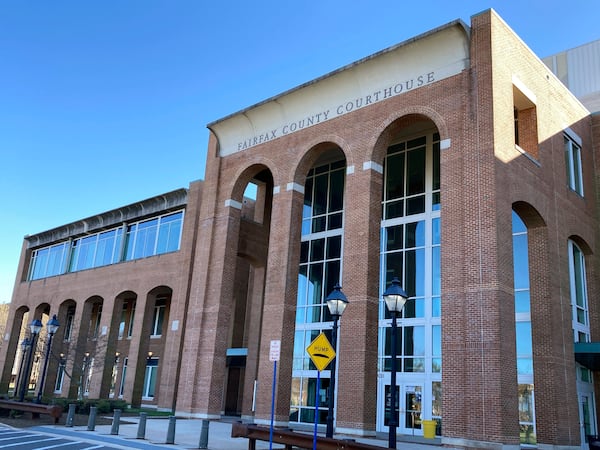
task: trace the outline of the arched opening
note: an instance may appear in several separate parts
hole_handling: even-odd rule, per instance
[[[381,158],[383,169],[383,183],[381,216],[380,267],[380,297],[396,276],[409,297],[397,322],[396,345],[396,388],[395,411],[390,411],[392,316],[381,299],[379,305],[378,371],[377,404],[377,431],[389,432],[388,425],[393,413],[398,432],[402,434],[422,435],[422,419],[429,418],[437,422],[436,434],[441,434],[442,415],[441,288],[441,220],[440,133],[435,123],[425,116],[414,114],[400,118],[388,126],[377,142],[374,153],[374,160]]]
[[[103,380],[104,389],[103,390],[109,398],[124,398],[127,375],[127,368],[129,361],[129,356],[132,339],[134,335],[134,323],[136,311],[137,297],[137,293],[130,291],[125,291],[116,296],[109,339],[109,343],[106,355],[106,361]]]
[[[25,306],[21,306],[15,312],[12,322],[7,325],[7,332],[10,332],[10,340],[4,345],[9,345],[9,349],[6,354],[7,358],[4,371],[7,372],[7,368],[11,367],[10,372],[3,375],[3,382],[7,383],[9,389],[12,393],[13,397],[18,397],[20,393],[23,379],[28,375],[24,374],[27,355],[29,351],[29,337],[28,328],[29,308]],[[10,330],[8,325],[11,325]]]
[[[169,286],[157,286],[147,294],[143,316],[143,323],[136,362],[127,360],[128,367],[135,366],[135,376],[131,401],[133,405],[148,404],[155,405],[160,395],[160,382],[162,370],[167,370],[164,366],[164,362],[167,357],[165,353],[165,347],[170,329],[168,325],[173,291]],[[123,368],[126,374],[127,369]]]
[[[326,420],[331,371],[327,370],[319,374],[316,367],[304,349],[323,331],[331,343],[333,320],[325,301],[327,296],[337,283],[342,283],[342,272],[345,201],[346,159],[344,152],[336,144],[325,142],[314,147],[305,156],[299,167],[298,179],[303,175],[304,187],[304,195],[300,244],[300,259],[298,267],[298,281],[289,421],[293,424],[306,423],[315,423],[315,417],[320,424],[325,424]],[[315,404],[319,393],[319,407]]]
[[[226,353],[226,369],[225,392],[223,409],[226,415],[238,416],[252,414],[252,403],[258,372],[258,350],[260,342],[262,317],[267,259],[269,240],[273,190],[273,177],[270,170],[261,165],[249,167],[240,178],[238,183],[244,193],[242,201],[235,273],[234,278],[234,294],[229,332],[229,340]]]

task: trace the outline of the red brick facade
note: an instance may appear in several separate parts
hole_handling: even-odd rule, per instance
[[[97,359],[108,361],[119,344],[114,333],[123,299],[135,292],[137,300],[134,329],[145,331],[131,340],[127,352],[130,363],[124,399],[139,403],[146,351],[160,353],[160,373],[155,405],[185,415],[216,418],[230,410],[262,423],[270,421],[273,365],[268,358],[271,340],[281,340],[281,356],[276,377],[275,422],[289,423],[304,191],[308,171],[326,154],[336,154],[346,162],[342,278],[349,304],[339,328],[336,429],[349,433],[369,435],[383,430],[379,421],[378,308],[380,301],[380,242],[384,160],[389,146],[411,130],[429,129],[439,133],[441,178],[442,400],[442,441],[451,446],[489,448],[520,445],[511,219],[514,210],[528,228],[537,445],[579,447],[581,436],[574,353],[567,241],[575,241],[585,253],[592,340],[599,338],[598,275],[595,155],[600,156],[600,122],[590,114],[492,10],[473,17],[470,28],[454,22],[389,52],[412,51],[414,46],[450,32],[464,47],[466,66],[435,81],[433,75],[416,75],[387,98],[367,104],[341,104],[343,114],[331,117],[290,133],[290,123],[259,137],[239,139],[237,146],[228,145],[225,138],[243,117],[274,118],[270,105],[300,98],[365,64],[383,64],[388,53],[379,54],[211,125],[205,181],[192,184],[187,196],[185,226],[179,252],[36,281],[25,281],[30,250],[25,243],[13,300],[9,344],[2,347],[2,387],[8,386],[23,312],[62,313],[61,306],[68,298],[77,303],[77,323],[87,324],[85,302],[93,297],[103,298],[102,323],[108,330],[107,346],[98,348]],[[567,188],[563,134],[568,129],[582,140],[584,197]],[[167,332],[159,341],[146,338],[151,300],[164,291],[171,293]],[[106,397],[107,368],[96,377],[92,395]],[[250,181],[258,186],[257,201],[245,206],[244,191]],[[246,349],[244,368],[231,370],[236,349]]]

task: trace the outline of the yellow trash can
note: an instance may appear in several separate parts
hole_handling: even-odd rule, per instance
[[[435,438],[437,421],[433,420],[422,420],[423,430],[423,434],[424,438],[433,439]]]

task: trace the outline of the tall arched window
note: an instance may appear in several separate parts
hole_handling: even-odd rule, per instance
[[[290,422],[301,422],[314,423],[315,419],[317,387],[317,368],[306,353],[306,348],[321,332],[325,333],[330,341],[333,322],[324,298],[332,291],[336,283],[341,282],[344,200],[344,192],[346,164],[340,153],[330,153],[331,162],[316,165],[308,173],[305,188],[302,222],[301,253],[299,268],[295,334],[294,343],[292,384],[290,404]],[[328,393],[330,370],[325,370],[320,374],[318,422],[324,424],[327,416]]]
[[[401,136],[388,148],[384,166],[384,188],[382,202],[380,286],[381,293],[387,288],[394,277],[398,277],[409,296],[398,322],[396,345],[398,375],[396,379],[397,389],[396,413],[399,433],[410,434],[421,431],[421,418],[429,416],[441,424],[441,378],[442,364],[441,341],[441,259],[440,160],[440,136],[432,126],[428,131],[424,123],[423,131],[417,134]],[[389,409],[391,358],[391,316],[381,300],[379,319],[379,362],[378,431],[386,431],[392,413]]]
[[[518,388],[519,421],[521,444],[530,445],[536,444],[535,414],[533,374],[533,358],[530,295],[530,280],[527,227],[517,213],[513,211],[512,216],[514,292],[516,338],[516,345]]]
[[[581,343],[591,342],[589,320],[586,275],[585,255],[582,250],[573,240],[569,240],[568,245],[570,292],[572,311],[572,324],[574,336],[574,342]],[[576,365],[577,386],[580,420],[582,427],[582,442],[587,436],[596,434],[594,379],[591,370],[580,364]]]
[[[568,243],[569,258],[570,292],[573,316],[574,342],[590,342],[590,333],[588,311],[586,276],[585,262],[584,255],[580,247],[571,240]]]

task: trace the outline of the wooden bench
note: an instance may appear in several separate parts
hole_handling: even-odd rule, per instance
[[[10,400],[0,399],[0,409],[6,409],[15,411],[32,412],[32,419],[36,419],[39,418],[40,414],[44,414],[49,415],[54,418],[54,424],[58,423],[63,411],[62,407],[55,405],[48,405],[25,402],[19,402]]]
[[[311,434],[292,431],[288,429],[273,428],[273,443],[284,444],[286,450],[291,450],[294,448],[309,449],[313,449],[313,442],[314,436]],[[231,437],[241,437],[249,439],[248,450],[256,450],[256,440],[270,442],[270,428],[268,427],[237,422],[232,424]],[[344,440],[317,436],[317,449],[322,450],[381,450],[383,447],[360,443],[351,440]]]

